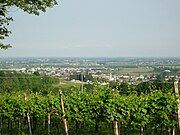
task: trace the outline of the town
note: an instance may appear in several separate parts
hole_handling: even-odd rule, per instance
[[[23,73],[32,74],[36,72],[37,73],[42,76],[54,76],[66,81],[70,81],[76,83],[91,83],[95,81],[102,82],[100,83],[105,84],[110,81],[122,83],[122,82],[126,82],[130,84],[136,84],[147,81],[151,80],[155,80],[159,77],[162,77],[166,81],[174,79],[180,79],[180,58],[0,58],[0,70],[4,70],[15,71]]]

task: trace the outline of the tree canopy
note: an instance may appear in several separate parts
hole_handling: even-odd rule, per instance
[[[23,10],[23,11],[28,13],[30,14],[39,15],[41,11],[42,12],[46,12],[47,8],[50,7],[54,7],[52,6],[57,5],[57,1],[55,0],[0,0],[0,49],[6,49],[10,47],[12,47],[8,44],[4,44],[3,45],[2,40],[9,36],[9,34],[12,32],[6,27],[8,26],[10,21],[13,21],[13,19],[12,17],[8,15],[9,9],[13,7],[16,7]]]

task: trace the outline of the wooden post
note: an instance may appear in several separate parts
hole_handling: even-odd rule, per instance
[[[28,124],[29,130],[29,134],[32,135],[31,122],[29,113],[28,110],[26,114],[27,116]],[[25,103],[27,101],[27,97],[26,93],[24,93]]]
[[[76,119],[75,124],[75,134],[77,135],[78,133],[78,121]]]
[[[83,73],[81,73],[81,90],[83,93],[83,86],[84,88],[83,83]]]
[[[65,117],[65,114],[64,103],[62,95],[62,91],[59,91],[59,94],[61,106],[61,114],[64,126],[65,130],[65,135],[69,135],[68,130],[67,121]]]
[[[179,98],[177,99],[178,105],[177,115],[178,121],[178,125],[177,132],[180,133],[180,103]],[[174,89],[176,96],[179,96],[178,83],[179,81],[178,80],[174,82]],[[175,133],[175,129],[173,129],[174,135]]]
[[[142,126],[140,129],[140,135],[144,135],[144,128]]]
[[[51,115],[49,111],[48,116],[48,135],[50,135],[50,131],[51,119]]]
[[[21,130],[21,119],[19,119],[18,122],[18,129],[20,133]]]
[[[121,134],[121,122],[119,120],[118,125],[119,135]]]
[[[46,130],[46,119],[43,119],[43,126]]]
[[[176,130],[175,126],[172,130],[172,135],[175,135],[176,131]]]
[[[95,126],[95,133],[98,135],[99,129],[99,122],[96,121]]]
[[[3,121],[2,123],[2,119],[0,119],[0,135],[1,135],[2,131],[2,127],[3,129],[2,125]]]
[[[113,122],[114,131],[114,135],[119,135],[119,131],[118,128],[119,130],[118,126],[118,122],[119,121],[115,120]]]
[[[12,135],[12,121],[8,119],[8,130],[10,135]]]
[[[114,131],[114,135],[120,135],[119,124],[117,117],[114,117],[113,125]],[[113,91],[113,98],[115,95],[115,90],[113,89],[112,93]]]

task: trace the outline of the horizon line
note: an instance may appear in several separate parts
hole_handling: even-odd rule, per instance
[[[178,58],[179,60],[180,56],[1,56],[0,59],[5,58]]]

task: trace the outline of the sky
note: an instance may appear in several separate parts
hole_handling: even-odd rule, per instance
[[[11,9],[10,15],[13,16],[14,20],[10,25],[12,33],[9,38],[6,39],[5,43],[9,43],[14,47],[7,50],[0,50],[0,57],[180,57],[180,0],[59,0],[58,5],[50,9],[45,13],[41,13],[41,16],[30,15],[18,9]]]

